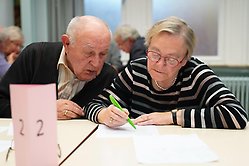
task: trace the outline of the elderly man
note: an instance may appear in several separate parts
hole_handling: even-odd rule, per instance
[[[124,68],[133,60],[144,57],[146,57],[146,50],[145,41],[144,37],[141,37],[138,31],[134,28],[129,25],[125,24],[126,25],[122,25],[117,28],[114,35],[114,38],[119,48],[120,49],[125,52],[129,54],[129,59],[126,66],[122,67]]]
[[[114,69],[109,65],[105,64],[105,60],[107,56],[109,47],[111,40],[111,32],[108,26],[100,19],[93,16],[83,16],[73,18],[68,25],[66,32],[61,38],[61,42],[51,43],[53,42],[47,42],[33,43],[25,48],[3,78],[0,84],[0,117],[11,117],[10,104],[9,84],[42,84],[57,83],[57,115],[58,119],[82,118],[85,114],[82,108],[84,106],[94,97],[98,95],[103,89],[111,83],[116,74]]]

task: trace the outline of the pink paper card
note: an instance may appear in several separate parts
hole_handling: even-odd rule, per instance
[[[53,166],[58,165],[58,158],[57,154],[58,150],[57,141],[57,128],[56,97],[56,88],[55,84],[35,85],[31,85],[11,84],[10,87],[11,109],[14,130],[15,158],[16,166]]]

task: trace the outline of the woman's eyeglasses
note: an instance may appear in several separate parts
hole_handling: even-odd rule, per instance
[[[185,57],[180,61],[172,57],[163,57],[158,53],[154,51],[148,50],[147,52],[147,56],[152,62],[156,62],[161,61],[159,60],[163,58],[165,64],[170,65],[168,66],[174,67],[181,63],[182,63],[182,62],[185,58],[187,56],[183,56]]]

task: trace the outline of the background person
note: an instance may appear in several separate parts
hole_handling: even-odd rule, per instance
[[[110,46],[107,58],[106,59],[106,63],[108,63],[114,67],[117,71],[118,73],[123,67],[121,59],[121,55],[120,51],[115,42],[115,41],[112,40]]]
[[[15,26],[10,26],[5,28],[4,27],[3,34],[4,32],[7,37],[7,40],[5,41],[4,52],[7,60],[9,64],[12,64],[16,59],[19,55],[22,49],[24,42],[24,36],[20,28],[21,27]]]
[[[146,57],[146,48],[144,44],[144,37],[141,37],[138,31],[134,28],[129,25],[122,25],[117,28],[114,34],[114,38],[119,48],[120,49],[129,54],[129,59],[126,66],[122,67],[124,68],[133,60],[143,57]]]
[[[6,37],[5,33],[3,33],[3,28],[1,28],[0,31],[0,81],[3,76],[4,76],[8,69],[9,69],[10,65],[7,61],[4,51],[5,43],[7,39],[7,35]]]
[[[135,118],[134,123],[138,125],[179,125],[183,127],[200,128],[217,128],[242,129],[246,127],[248,117],[245,110],[240,103],[208,66],[196,58],[191,57],[195,44],[195,36],[193,30],[182,20],[176,17],[170,17],[156,23],[148,32],[146,38],[146,44],[148,48],[147,54],[147,58],[141,58],[130,63],[126,69],[122,71],[109,88],[105,89],[99,97],[92,101],[84,108],[88,119],[97,123],[102,123],[110,127],[116,127],[125,124],[128,117]],[[110,94],[114,96],[123,108],[127,108],[124,113],[110,103],[109,98]]]
[[[18,56],[21,50],[24,40],[24,38],[20,28],[16,26],[9,26],[11,27],[2,28],[0,31],[0,81],[5,74],[9,68],[10,66],[15,60]]]
[[[13,63],[0,83],[0,118],[10,118],[11,116],[9,84],[43,84],[56,83],[57,87],[57,115],[58,119],[63,119],[80,118],[85,115],[82,108],[85,105],[94,97],[98,95],[102,91],[104,87],[108,86],[116,75],[116,71],[109,65],[104,63],[107,55],[111,39],[111,33],[108,25],[98,18],[93,16],[77,16],[70,21],[67,28],[66,33],[61,36],[61,42],[44,42],[34,43],[26,47],[21,53],[14,63]]]

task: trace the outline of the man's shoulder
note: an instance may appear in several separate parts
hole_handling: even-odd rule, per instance
[[[26,47],[28,48],[32,48],[37,49],[46,48],[51,49],[62,48],[62,43],[60,42],[35,42],[30,44]]]
[[[100,74],[105,75],[116,75],[117,71],[109,64],[108,63],[104,63],[102,70]]]

